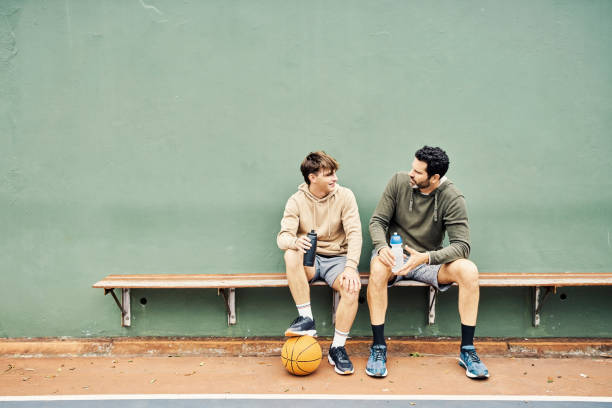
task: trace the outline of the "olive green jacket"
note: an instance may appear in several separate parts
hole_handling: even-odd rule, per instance
[[[447,179],[435,190],[428,195],[422,193],[416,188],[411,188],[409,175],[405,172],[399,172],[389,181],[381,198],[370,220],[369,228],[374,247],[377,251],[388,245],[390,235],[396,232],[401,236],[404,244],[420,252],[429,251],[430,264],[445,264],[460,258],[468,258],[470,251],[470,241],[467,211],[464,196],[457,189],[452,182]],[[450,245],[442,247],[445,232],[448,234]]]

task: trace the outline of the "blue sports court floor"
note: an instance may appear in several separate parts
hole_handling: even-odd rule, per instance
[[[197,407],[224,408],[336,408],[431,408],[437,407],[446,408],[564,408],[568,407],[597,408],[612,407],[612,397],[571,397],[521,396],[412,396],[408,395],[387,397],[365,395],[358,397],[331,395],[278,395],[261,394],[257,395],[126,395],[72,396],[0,397],[0,408],[74,408],[89,407],[98,408],[125,407],[129,408],[154,407],[193,408]]]

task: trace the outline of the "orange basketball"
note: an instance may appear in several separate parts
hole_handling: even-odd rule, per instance
[[[307,335],[298,337],[290,337],[285,343],[282,349],[281,355],[281,359],[284,366],[291,374],[302,376],[310,374],[316,370],[320,363],[322,356],[321,348],[317,340],[310,336]]]

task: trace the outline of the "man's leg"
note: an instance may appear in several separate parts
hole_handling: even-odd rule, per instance
[[[387,289],[389,280],[394,276],[391,271],[391,268],[385,265],[375,255],[370,264],[370,273],[367,291],[367,296],[373,335],[373,344],[370,351],[370,356],[366,368],[366,373],[371,376],[378,377],[384,377],[387,375],[386,362],[386,344],[384,336],[384,325],[388,301]]]
[[[475,264],[469,260],[465,259],[458,259],[458,260],[442,265],[438,273],[438,280],[439,284],[444,284],[457,283],[459,290],[458,307],[462,325],[476,326],[479,300],[479,285],[478,270]]]
[[[342,332],[349,332],[352,326],[357,312],[359,292],[350,293],[341,286],[338,278],[331,287],[340,294],[340,299],[338,307],[336,311],[336,323],[335,325],[336,329]]]
[[[288,249],[285,253],[284,257],[286,266],[286,273],[291,294],[296,304],[299,315],[285,332],[285,336],[298,336],[307,334],[315,336],[316,332],[310,304],[310,292],[309,281],[315,276],[315,267],[303,267],[303,251]]]
[[[341,286],[340,279],[336,279],[331,287],[340,294],[340,299],[336,313],[335,333],[330,348],[328,359],[334,366],[337,373],[344,375],[353,373],[354,369],[352,364],[345,349],[345,344],[356,315],[358,307],[358,302],[359,292],[349,292]]]
[[[373,325],[384,325],[388,301],[387,290],[389,280],[394,276],[391,271],[391,268],[385,265],[380,261],[378,256],[375,256],[372,260],[370,266],[370,273],[367,291],[368,307],[369,307],[371,323]]]
[[[471,378],[488,378],[489,375],[486,367],[480,360],[473,345],[473,340],[477,318],[479,299],[479,290],[478,269],[474,263],[466,259],[458,259],[458,260],[442,265],[438,273],[438,284],[447,284],[456,282],[459,288],[459,293],[458,306],[461,322],[462,338],[460,356],[460,365],[466,369],[466,375]]]

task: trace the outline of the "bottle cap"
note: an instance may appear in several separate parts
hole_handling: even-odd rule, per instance
[[[401,236],[398,235],[396,231],[392,236],[390,240],[391,245],[396,244],[402,244],[402,240]]]

